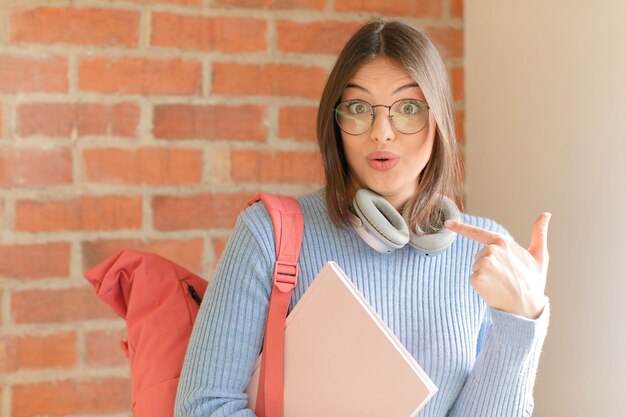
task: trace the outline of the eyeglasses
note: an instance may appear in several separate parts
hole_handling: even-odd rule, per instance
[[[375,114],[374,109],[377,107],[383,107],[388,108],[389,114],[388,116],[393,127],[401,133],[406,134],[414,134],[419,132],[426,126],[430,107],[425,102],[415,99],[401,99],[388,106],[380,104],[374,105],[362,100],[351,100],[343,102],[333,109],[335,113],[335,118],[341,130],[346,133],[352,135],[359,135],[364,133],[369,130],[374,120]]]

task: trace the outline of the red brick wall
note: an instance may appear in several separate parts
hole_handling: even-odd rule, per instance
[[[0,0],[0,387],[0,417],[57,416],[129,416],[129,370],[117,342],[124,337],[124,323],[97,299],[81,273],[123,246],[156,251],[208,278],[245,200],[260,189],[297,195],[316,189],[322,181],[314,134],[316,102],[335,56],[352,31],[371,16],[403,17],[426,31],[439,46],[451,71],[460,127],[463,120],[463,81],[462,0],[131,0],[33,1]]]

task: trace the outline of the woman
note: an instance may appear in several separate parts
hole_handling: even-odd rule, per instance
[[[548,324],[548,306],[544,291],[548,263],[547,242],[548,212],[537,218],[528,252],[515,243],[502,227],[490,220],[462,214],[459,220],[442,221],[456,212],[450,198],[458,200],[459,169],[450,92],[445,67],[433,44],[416,29],[398,22],[373,21],[360,29],[344,47],[331,73],[321,99],[318,117],[318,137],[327,180],[326,188],[299,199],[306,223],[299,267],[301,276],[292,296],[292,309],[326,261],[337,261],[440,390],[418,415],[423,416],[511,417],[530,415],[533,408],[532,391],[539,355]],[[257,204],[242,213],[218,267],[196,323],[179,386],[176,416],[185,417],[251,415],[244,392],[261,347],[275,255],[271,222],[263,207]],[[363,230],[360,201],[383,211],[392,221],[382,233]]]

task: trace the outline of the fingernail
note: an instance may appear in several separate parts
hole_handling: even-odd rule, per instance
[[[453,220],[447,220],[444,222],[444,226],[447,228],[449,228],[449,227],[454,225],[455,224]]]

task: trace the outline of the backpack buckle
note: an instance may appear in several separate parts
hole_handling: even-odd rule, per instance
[[[297,279],[298,271],[298,267],[296,262],[281,261],[276,261],[273,275],[274,279],[274,283],[282,292],[291,291],[295,286]]]

